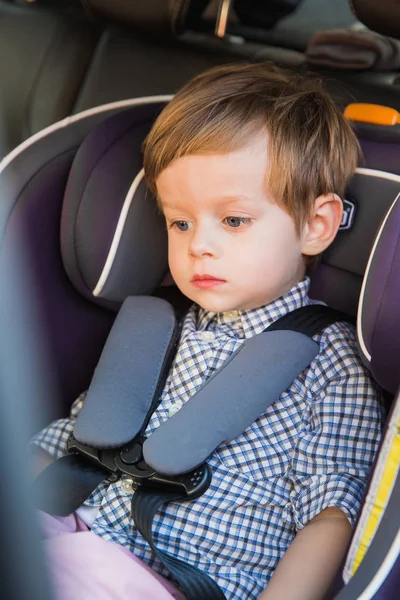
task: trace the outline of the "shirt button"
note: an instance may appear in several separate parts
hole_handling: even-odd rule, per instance
[[[135,485],[132,479],[130,478],[122,478],[120,482],[120,488],[122,493],[126,495],[131,495],[135,490]]]
[[[239,315],[239,312],[237,311],[228,311],[226,314],[226,318],[231,321],[233,321],[237,319]]]
[[[176,404],[173,404],[169,409],[168,413],[169,417],[171,417],[175,414],[180,410],[180,406]]]
[[[213,332],[209,331],[203,331],[205,332],[201,332],[200,337],[201,340],[206,342],[210,342],[214,341],[215,337],[215,335]]]

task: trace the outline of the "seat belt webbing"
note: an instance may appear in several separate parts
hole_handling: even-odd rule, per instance
[[[321,304],[310,304],[296,309],[273,322],[265,331],[290,330],[298,332],[311,337],[322,331],[323,329],[337,321],[343,321],[355,324],[355,320],[347,314],[343,312]]]
[[[163,504],[171,502],[185,500],[180,494],[172,492],[164,492],[160,490],[154,490],[141,488],[134,493],[132,501],[132,509],[131,514],[136,526],[141,534],[150,546],[153,552],[178,582],[187,599],[188,600],[225,600],[225,596],[215,581],[204,572],[195,567],[176,558],[157,548],[154,543],[152,528],[154,517],[156,513]]]

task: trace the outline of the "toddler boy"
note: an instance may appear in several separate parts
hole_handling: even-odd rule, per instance
[[[144,143],[144,166],[148,185],[157,198],[168,228],[169,266],[176,285],[194,304],[185,318],[178,349],[159,404],[146,429],[147,436],[184,405],[197,389],[245,340],[263,331],[269,324],[292,310],[310,304],[308,273],[316,257],[332,243],[341,221],[343,192],[358,163],[359,148],[352,128],[317,82],[281,72],[264,65],[235,65],[213,68],[190,81],[161,113]],[[158,547],[208,573],[220,585],[227,599],[321,600],[343,556],[380,437],[383,415],[378,391],[358,358],[354,328],[342,321],[328,327],[314,339],[320,344],[320,353],[273,405],[237,438],[220,445],[208,460],[214,476],[206,494],[191,503],[171,503],[155,518],[154,535]],[[123,546],[162,575],[167,575],[130,519],[131,492],[126,482],[102,483],[78,512],[94,533]],[[83,396],[74,403],[70,418],[57,421],[35,438],[35,442],[55,458],[66,454],[66,442],[83,401]]]

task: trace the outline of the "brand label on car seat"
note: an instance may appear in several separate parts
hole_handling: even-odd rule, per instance
[[[355,209],[355,203],[346,199],[343,199],[343,214],[341,222],[338,230],[346,230],[351,229],[354,221]]]

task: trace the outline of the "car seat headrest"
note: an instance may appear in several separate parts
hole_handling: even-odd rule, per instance
[[[312,274],[310,291],[311,297],[325,301],[328,305],[358,317],[358,338],[363,359],[380,385],[394,394],[400,383],[400,371],[397,364],[400,351],[400,205],[399,197],[400,176],[386,172],[363,168],[358,168],[346,191],[344,219],[334,242],[324,253],[320,262]]]
[[[137,0],[133,1],[129,0],[85,0],[85,6],[91,14],[104,18],[140,29],[150,34],[166,36],[181,32],[188,8],[190,4],[190,0],[174,0],[174,3],[167,0]]]
[[[400,38],[400,6],[398,0],[350,0],[350,4],[353,11],[358,20],[365,24],[368,28],[381,34],[395,38]]]
[[[365,273],[360,296],[357,324],[359,343],[365,361],[378,383],[385,389],[393,393],[397,392],[400,382],[399,360],[400,354],[400,193],[388,211],[378,231]]]
[[[130,295],[153,294],[168,272],[167,236],[164,219],[157,207],[155,199],[147,189],[143,176],[141,145],[157,115],[166,103],[153,101],[141,103],[112,115],[94,128],[84,140],[76,153],[65,190],[61,222],[61,249],[65,270],[76,289],[93,302],[115,309]],[[347,216],[335,241],[326,252],[312,277],[311,296],[325,301],[330,305],[355,315],[359,296],[358,334],[364,359],[378,382],[389,391],[395,392],[400,382],[400,372],[396,363],[400,354],[400,213],[400,176],[361,167],[350,183],[346,192]],[[378,223],[383,220],[380,230]]]
[[[136,106],[132,109],[122,111],[105,120],[90,133],[77,151],[69,176],[65,192],[61,220],[61,251],[65,269],[72,283],[84,296],[101,305],[116,308],[128,295],[151,294],[163,279],[167,271],[167,237],[164,219],[157,208],[155,199],[147,189],[143,179],[141,145],[154,120],[165,103],[153,103]]]
[[[399,192],[400,186],[400,176],[383,171],[365,168],[359,168],[347,187],[344,199],[344,211],[343,220],[335,240],[323,254],[321,260],[312,275],[310,292],[312,297],[320,299],[336,309],[341,310],[351,315],[356,316],[363,279],[378,228]],[[392,145],[394,153],[397,145]]]

